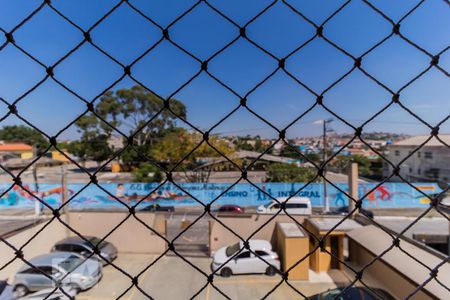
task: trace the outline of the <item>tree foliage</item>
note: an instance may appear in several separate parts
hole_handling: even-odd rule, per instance
[[[292,146],[287,146],[283,147],[280,153],[280,156],[288,157],[298,159],[304,161],[309,161],[307,160],[317,163],[321,161],[322,155],[321,155],[317,153],[313,153],[307,152],[309,153],[304,153],[303,152],[299,150],[295,151]],[[303,156],[299,154],[299,152],[304,154],[303,155]]]
[[[176,127],[176,121],[178,117],[186,118],[186,108],[183,103],[175,99],[169,99],[169,105],[170,109],[164,109],[164,100],[155,95],[141,86],[136,85],[128,89],[120,89],[116,91],[108,91],[101,97],[95,108],[95,112],[104,120],[108,122],[111,126],[108,125],[93,114],[89,114],[78,120],[76,124],[82,133],[91,132],[104,134],[110,136],[113,131],[112,126],[124,131],[127,134],[134,136],[134,141],[136,145],[150,145],[154,144],[155,140],[165,135]]]
[[[158,168],[154,165],[150,163],[141,163],[138,168],[136,168],[133,172],[133,177],[136,182],[160,182],[164,179],[163,178],[162,174],[159,168]]]
[[[202,136],[197,133],[193,133],[181,128],[179,128],[169,133],[154,146],[151,150],[151,155],[154,159],[162,164],[169,170],[176,166],[175,170],[184,172],[186,181],[196,181],[203,182],[208,180],[210,170],[198,168],[201,164],[203,159],[213,157],[218,157],[220,154],[205,142],[202,142]],[[215,136],[211,136],[208,142],[224,155],[231,155],[235,150],[225,141]],[[179,166],[178,163],[183,160]]]
[[[97,135],[91,134],[85,134],[78,141],[74,141],[66,145],[67,151],[72,154],[76,156],[83,162],[88,160],[92,160],[99,163],[106,160],[110,158],[112,154],[112,151],[108,145],[108,137],[104,134]]]
[[[342,155],[338,155],[333,162],[333,165],[340,171],[344,173],[352,162],[356,162],[358,164],[359,168],[359,175],[364,176],[371,176],[371,160],[368,158],[364,156],[360,155],[352,155],[348,156]]]
[[[0,140],[8,142],[20,142],[35,146],[38,150],[42,150],[46,148],[49,144],[45,136],[33,128],[22,125],[9,125],[4,127],[0,129]]]
[[[243,150],[259,152],[262,153],[269,147],[264,145],[260,136],[258,135],[253,137],[253,136],[248,135],[244,137],[239,136],[233,141],[234,147],[235,145],[236,150]],[[269,151],[269,155],[271,151]]]
[[[267,177],[266,182],[308,182],[316,176],[316,172],[314,168],[298,167],[297,165],[293,164],[274,163],[269,165],[267,169]]]

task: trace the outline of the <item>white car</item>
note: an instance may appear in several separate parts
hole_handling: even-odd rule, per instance
[[[271,276],[275,275],[280,268],[280,263],[278,255],[276,252],[272,251],[272,245],[267,240],[250,240],[249,245],[250,249],[259,256],[259,257],[249,251],[245,249],[242,241],[227,247],[220,248],[213,256],[213,261],[211,267],[214,272],[220,269],[220,275],[224,277],[228,277],[234,274],[259,273],[264,273],[267,275]],[[237,254],[242,248],[243,250],[238,254]],[[266,261],[266,262],[259,258],[260,257]]]
[[[285,202],[285,209],[288,214],[293,215],[312,215],[311,200],[306,197],[293,197],[288,199],[288,197],[277,198],[279,204],[274,200],[266,205],[262,205],[257,208],[257,214],[273,214],[277,213],[280,209],[281,205],[279,203]],[[280,215],[281,214],[285,214],[285,211],[281,210]]]

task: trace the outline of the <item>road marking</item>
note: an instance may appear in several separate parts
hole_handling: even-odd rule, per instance
[[[149,268],[139,277],[139,281],[143,282],[149,272],[151,268]],[[134,286],[132,290],[131,291],[130,296],[126,299],[131,300],[132,300],[134,295],[138,289]],[[152,263],[155,259],[155,256],[152,257]]]

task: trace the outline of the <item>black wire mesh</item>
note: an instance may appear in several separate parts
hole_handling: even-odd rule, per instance
[[[431,53],[409,38],[401,30],[401,24],[424,4],[425,0],[420,1],[396,21],[392,19],[369,0],[362,1],[373,13],[380,16],[393,30],[358,56],[354,55],[327,36],[326,31],[331,21],[344,10],[351,0],[344,2],[321,23],[316,23],[289,1],[281,0],[273,1],[248,20],[244,25],[240,25],[207,0],[199,0],[175,18],[166,26],[162,26],[142,11],[134,1],[122,0],[117,2],[91,26],[86,30],[61,11],[51,0],[45,0],[9,31],[0,28],[5,38],[0,50],[13,46],[45,71],[45,75],[31,88],[15,99],[0,99],[9,111],[0,118],[0,122],[13,115],[46,137],[50,144],[16,175],[0,164],[1,169],[12,177],[12,185],[0,195],[2,197],[15,187],[19,187],[51,211],[53,215],[37,233],[20,247],[16,247],[3,238],[0,240],[14,251],[15,257],[0,268],[2,270],[15,261],[20,260],[55,282],[55,292],[58,288],[69,297],[56,280],[31,264],[24,256],[23,249],[55,220],[88,243],[90,242],[61,218],[61,212],[75,197],[90,185],[95,185],[126,208],[130,213],[104,236],[89,256],[99,255],[104,261],[98,246],[128,219],[133,218],[166,243],[168,248],[136,276],[130,275],[127,270],[109,261],[106,262],[130,280],[130,285],[116,299],[122,298],[133,287],[152,300],[151,295],[139,286],[140,276],[171,251],[204,276],[205,284],[189,298],[195,298],[209,285],[226,298],[231,298],[213,283],[218,271],[207,274],[176,250],[175,242],[204,216],[208,216],[230,231],[243,243],[244,247],[229,259],[224,265],[246,249],[270,266],[272,265],[249,247],[249,240],[277,217],[282,211],[296,224],[306,230],[315,241],[317,245],[300,260],[283,272],[278,269],[281,279],[263,298],[269,297],[281,284],[286,283],[301,297],[308,298],[305,294],[289,282],[289,272],[318,249],[326,252],[354,273],[354,279],[337,297],[341,295],[358,282],[371,290],[364,280],[365,271],[393,248],[397,248],[429,271],[429,277],[405,298],[410,299],[433,279],[450,293],[450,288],[437,279],[439,268],[450,260],[448,256],[432,269],[402,248],[400,241],[404,233],[432,210],[449,219],[439,206],[439,200],[448,190],[448,186],[441,194],[432,197],[417,188],[401,175],[400,170],[403,163],[434,137],[446,148],[450,148],[439,136],[439,128],[449,119],[450,114],[435,125],[430,124],[403,103],[401,94],[426,73],[433,69],[450,78],[449,72],[440,65],[440,58],[449,50],[450,45],[435,53]],[[297,191],[294,195],[305,189],[313,182],[320,178],[347,196],[355,204],[355,208],[322,237],[318,237],[313,234],[286,211],[286,202],[280,203],[280,210],[247,238],[243,238],[211,213],[211,207],[216,201],[240,182],[245,181],[270,199],[277,200],[248,178],[248,171],[262,156],[266,154],[280,141],[314,166],[317,172],[313,178]],[[325,248],[325,240],[335,229],[359,210],[367,196],[394,176],[398,177],[424,197],[430,199],[430,206],[402,231],[396,234],[390,232],[371,218],[366,219],[392,237],[392,245],[361,269],[356,269]],[[126,66],[100,46],[92,37],[92,33],[121,6],[127,6],[161,32],[158,40]],[[355,199],[326,177],[325,167],[350,144],[358,139],[391,166],[394,171],[359,199]],[[52,207],[22,183],[21,176],[53,147],[90,178],[89,182],[58,208]],[[191,194],[172,178],[174,171],[204,143],[241,172],[241,176],[218,196],[206,204]],[[91,113],[112,130],[126,140],[125,146],[117,151],[95,171],[91,172],[58,148],[58,140],[63,133],[83,116]],[[362,136],[365,126],[392,106],[398,107],[429,129],[430,133],[427,139],[398,163],[394,164],[378,150],[373,148]],[[239,110],[245,110],[278,133],[278,138],[247,166],[242,167],[218,149],[210,140],[210,133]],[[319,165],[288,142],[286,132],[316,107],[320,107],[354,130],[354,136],[345,144]],[[156,114],[148,117],[148,121],[132,134],[127,134],[104,119],[95,109],[95,103],[104,94],[126,78],[162,99],[162,104]],[[164,167],[139,151],[134,142],[135,137],[164,111],[168,111],[193,131],[201,134],[202,140],[171,168]],[[133,150],[138,157],[153,164],[165,174],[165,179],[154,189],[134,205],[129,205],[98,184],[97,176],[107,165],[128,149]],[[171,99],[192,83],[200,74],[205,74],[240,100],[233,109],[207,130],[202,130],[178,114],[171,108]],[[154,229],[136,215],[136,206],[166,183],[172,184],[196,201],[204,210],[194,221],[171,240]],[[282,72],[317,99],[313,104],[285,127],[278,128],[247,104],[247,99],[278,72]],[[24,48],[14,35],[45,8],[50,9],[80,33],[80,40],[75,46],[49,66]],[[17,105],[47,81],[52,81],[86,105],[84,112],[51,136],[21,115]],[[164,40],[198,62],[198,70],[194,75],[172,91],[168,97],[163,97],[135,77],[132,69]],[[390,102],[357,127],[331,109],[327,102],[327,93],[356,70],[391,95]],[[121,75],[93,98],[87,99],[58,79],[54,72],[86,43],[122,69]],[[211,62],[239,40],[244,40],[276,63],[276,68],[244,94],[238,92],[215,75],[208,68]],[[252,24],[278,3],[282,4],[315,30],[313,35],[285,56],[279,57],[253,40],[247,33]],[[395,36],[423,54],[430,61],[418,74],[397,90],[392,89],[365,69],[363,58]],[[236,29],[234,37],[206,59],[201,59],[171,38],[171,33],[180,21],[200,6],[213,12]],[[334,49],[353,61],[353,66],[323,90],[317,91],[297,77],[288,67],[289,58],[317,39],[324,41]],[[384,297],[372,290],[380,299]]]

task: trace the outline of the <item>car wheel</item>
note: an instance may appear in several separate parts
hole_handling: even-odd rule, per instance
[[[22,297],[26,295],[29,291],[27,287],[23,285],[16,285],[14,289],[14,293],[15,297]]]
[[[269,268],[268,266],[265,272],[266,275],[270,276],[274,276],[276,274],[276,270],[273,266],[269,266]]]
[[[232,273],[231,269],[226,267],[227,268],[223,268],[220,273],[221,276],[224,277],[229,277],[233,274]]]

